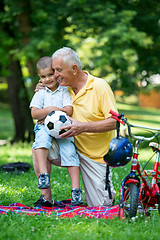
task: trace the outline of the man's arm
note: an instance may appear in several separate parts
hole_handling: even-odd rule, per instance
[[[35,92],[37,92],[42,89],[45,89],[45,86],[41,83],[40,79],[37,85],[36,84]]]
[[[61,135],[62,138],[73,137],[82,133],[82,132],[99,133],[111,131],[116,129],[116,120],[112,118],[108,118],[104,120],[100,121],[91,122],[87,122],[83,123],[76,120],[72,118],[68,118],[71,120],[72,124],[68,126],[61,128],[62,129],[68,129],[68,131],[62,134]]]

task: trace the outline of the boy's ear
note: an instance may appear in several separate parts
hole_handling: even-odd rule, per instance
[[[75,64],[72,66],[73,74],[77,74],[76,73],[78,69],[78,66]]]

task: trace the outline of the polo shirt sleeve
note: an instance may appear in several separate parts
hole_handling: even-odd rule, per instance
[[[63,90],[63,107],[68,106],[72,106],[72,101],[71,100],[70,93],[67,88]]]
[[[109,85],[107,83],[106,86],[102,93],[101,92],[100,100],[100,104],[101,110],[103,113],[106,119],[107,118],[111,116],[109,113],[110,110],[112,110],[116,112],[117,112],[117,109],[115,100],[114,95]]]
[[[35,107],[39,109],[42,109],[44,106],[44,90],[42,90],[44,89],[40,90],[34,94],[33,98],[32,99],[29,107],[31,107],[29,108]]]

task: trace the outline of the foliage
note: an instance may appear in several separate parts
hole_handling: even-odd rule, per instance
[[[3,0],[1,6],[3,10],[0,14],[2,25],[0,29],[1,36],[0,57],[0,63],[2,67],[1,75],[9,74],[6,68],[9,61],[9,56],[8,52],[13,54],[13,57],[20,60],[25,57],[26,65],[29,68],[30,76],[36,80],[36,76],[35,63],[40,56],[47,55],[51,55],[56,49],[65,45],[70,46],[77,50],[82,60],[83,67],[100,77],[104,77],[107,81],[111,82],[113,89],[117,89],[121,88],[128,92],[136,87],[136,82],[142,78],[141,71],[146,70],[148,76],[159,71],[159,53],[160,49],[159,32],[160,31],[159,24],[160,2],[154,0],[148,1],[109,1],[72,0],[66,1],[62,0],[56,1],[51,0],[43,1],[38,0],[36,1],[32,0],[24,2],[20,0],[10,1],[12,0]],[[8,28],[4,28],[7,24]]]
[[[109,0],[105,1],[93,0],[58,0],[48,0],[44,1],[38,0],[30,0],[26,1],[16,0],[2,0],[0,3],[0,19],[1,23],[0,28],[1,41],[0,50],[0,75],[6,77],[8,83],[9,95],[9,100],[12,109],[15,125],[15,135],[14,140],[17,141],[20,139],[30,141],[33,137],[32,126],[33,124],[28,107],[30,98],[37,82],[36,63],[40,56],[51,55],[58,48],[65,46],[71,47],[77,51],[81,58],[84,69],[99,77],[102,77],[109,82],[113,90],[120,89],[128,94],[138,91],[137,82],[143,80],[160,71],[159,61],[160,49],[160,31],[159,24],[160,5],[159,1],[152,0],[143,1],[127,0],[121,1]],[[27,79],[31,79],[31,87],[28,95],[23,82]],[[145,69],[146,77],[142,74]]]
[[[26,64],[30,71],[30,76],[34,78],[36,74],[35,68],[35,64],[37,60],[40,56],[46,55],[50,55],[55,49],[59,47],[65,43],[63,39],[65,23],[66,22],[63,16],[58,18],[59,14],[59,10],[61,9],[61,4],[58,4],[58,2],[49,0],[47,2],[30,0],[32,1],[23,2],[20,0],[11,1],[9,0],[5,0],[1,2],[3,3],[3,10],[0,15],[2,26],[0,30],[2,33],[2,37],[1,54],[6,57],[3,57],[1,63],[4,71],[1,73],[8,74],[5,70],[7,65],[9,61],[9,54],[5,54],[8,52],[13,55],[15,59],[19,59],[20,60],[25,57]],[[57,6],[59,7],[58,12],[57,11]]]

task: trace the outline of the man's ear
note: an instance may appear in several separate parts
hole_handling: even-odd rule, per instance
[[[78,70],[78,67],[75,63],[72,67],[73,72],[74,76],[76,74]]]

